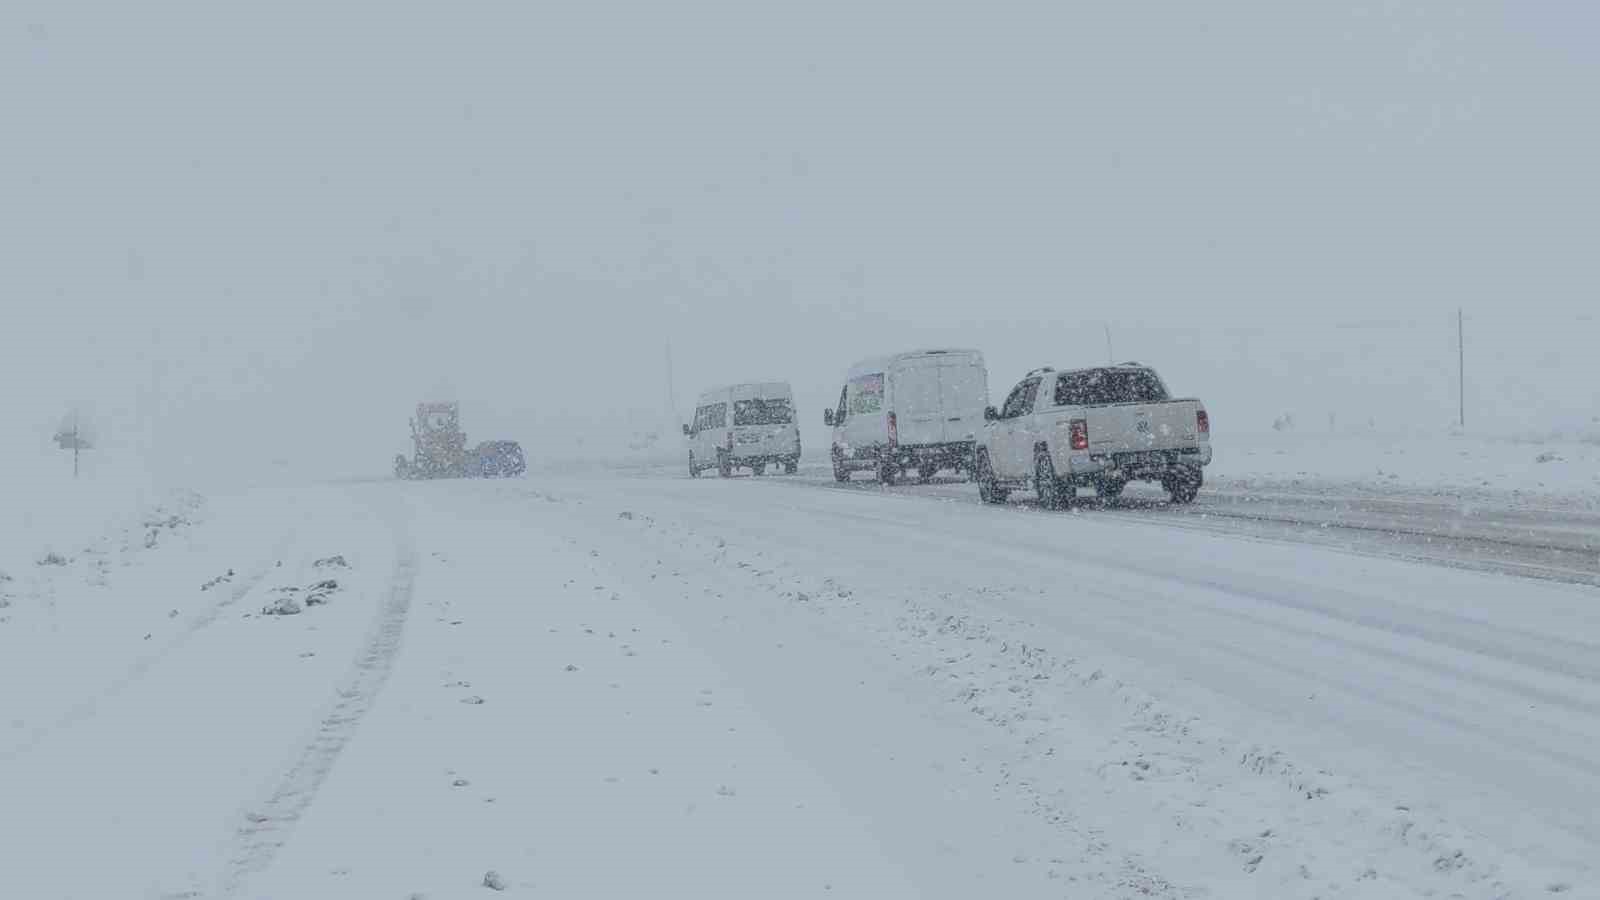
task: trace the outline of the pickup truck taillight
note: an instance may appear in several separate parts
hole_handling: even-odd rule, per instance
[[[1077,419],[1070,422],[1070,448],[1075,451],[1088,450],[1089,446],[1088,425],[1085,419]]]
[[[894,447],[898,445],[897,422],[895,412],[890,412],[887,416],[888,442],[889,446]]]
[[[1196,418],[1197,429],[1200,434],[1208,435],[1210,430],[1208,412],[1202,409],[1197,411]]]

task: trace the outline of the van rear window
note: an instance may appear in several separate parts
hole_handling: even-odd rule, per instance
[[[1061,374],[1057,380],[1055,402],[1057,406],[1088,406],[1127,403],[1144,403],[1163,402],[1169,399],[1168,394],[1158,378],[1149,369],[1119,368],[1103,368]]]
[[[785,398],[754,399],[734,401],[734,426],[779,425],[792,424],[793,413],[790,401]]]

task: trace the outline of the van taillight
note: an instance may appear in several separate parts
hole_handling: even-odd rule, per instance
[[[1207,411],[1203,410],[1197,411],[1196,417],[1198,433],[1202,434],[1209,434],[1209,417]]]
[[[1089,442],[1087,421],[1083,419],[1079,419],[1070,421],[1070,446],[1073,451],[1089,450]]]
[[[894,412],[890,412],[887,417],[888,437],[888,442],[890,446],[897,446],[898,442],[897,425],[896,416]]]

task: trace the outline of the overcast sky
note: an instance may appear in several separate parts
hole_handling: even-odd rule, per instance
[[[11,1],[0,15],[0,372],[17,407],[6,435],[50,429],[76,403],[151,452],[288,453],[384,466],[406,443],[405,419],[418,399],[458,398],[470,435],[560,445],[571,422],[595,420],[597,435],[623,432],[666,409],[665,346],[672,343],[680,413],[705,383],[776,377],[794,382],[812,446],[825,440],[819,418],[854,358],[921,345],[974,345],[989,355],[992,394],[1002,395],[1026,368],[1102,362],[1108,325],[1119,357],[1155,364],[1179,392],[1202,394],[1223,432],[1265,429],[1277,414],[1440,431],[1455,415],[1454,309],[1467,308],[1472,424],[1493,432],[1582,427],[1600,412],[1600,168],[1600,6],[1590,3],[936,3],[932,2],[102,3]]]

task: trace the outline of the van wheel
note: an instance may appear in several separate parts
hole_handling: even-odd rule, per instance
[[[766,468],[766,463],[756,463],[751,466],[752,471],[755,476],[760,476],[764,475]]]
[[[999,487],[986,451],[978,451],[975,463],[975,478],[978,484],[980,500],[985,503],[992,504],[1000,504],[1005,502],[1009,495],[1008,491]]]
[[[784,474],[793,475],[797,473],[798,465],[798,459],[790,459],[785,461],[784,466]]]
[[[1162,483],[1173,504],[1189,504],[1195,501],[1199,490],[1203,484],[1203,471],[1197,466],[1184,466],[1167,474],[1163,479]]]
[[[836,482],[842,483],[850,481],[850,470],[844,467],[842,454],[837,447],[834,447],[831,454],[833,470],[833,474]]]
[[[899,473],[899,468],[892,459],[885,457],[879,460],[877,470],[877,474],[880,484],[887,486],[893,486]]]
[[[1070,507],[1075,489],[1068,485],[1064,485],[1057,476],[1049,452],[1040,451],[1036,456],[1035,488],[1040,505],[1045,509],[1056,510]]]
[[[933,478],[938,473],[938,467],[931,465],[923,465],[918,468],[918,472],[919,476],[922,481],[927,481]]]
[[[725,478],[731,477],[733,473],[733,465],[731,457],[724,452],[719,452],[717,466],[720,477]]]
[[[689,473],[692,478],[699,478],[701,471],[700,467],[696,465],[693,453],[690,451],[688,465],[689,469]]]

